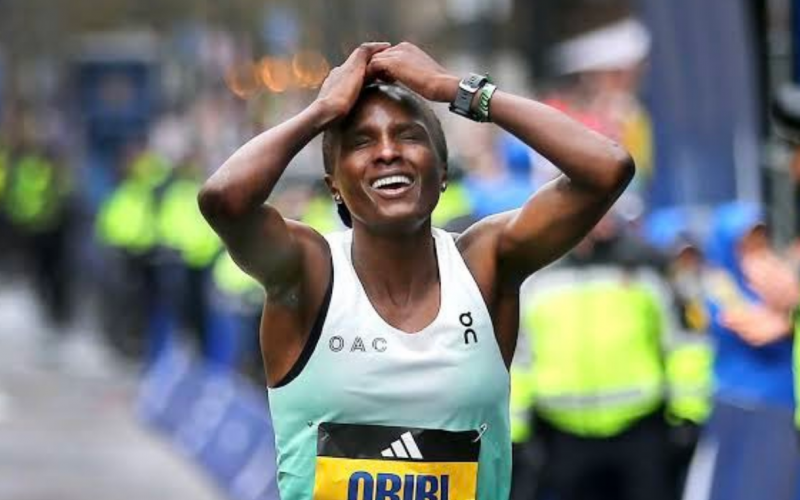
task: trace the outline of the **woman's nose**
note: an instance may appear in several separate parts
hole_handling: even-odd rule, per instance
[[[390,163],[396,160],[400,157],[400,151],[397,143],[392,138],[388,137],[381,140],[378,145],[377,160],[386,163]]]

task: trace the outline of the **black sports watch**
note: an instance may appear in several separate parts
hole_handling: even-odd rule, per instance
[[[490,81],[488,75],[481,75],[472,73],[460,81],[457,94],[454,101],[450,105],[449,110],[454,113],[470,119],[474,121],[480,121],[479,116],[471,110],[471,104],[475,94],[487,83]]]

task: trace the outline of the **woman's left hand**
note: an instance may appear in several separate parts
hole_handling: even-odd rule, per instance
[[[456,96],[460,79],[450,73],[420,48],[408,42],[403,42],[372,56],[367,69],[368,78],[377,79],[389,82],[399,82],[428,100],[440,102],[452,102]]]

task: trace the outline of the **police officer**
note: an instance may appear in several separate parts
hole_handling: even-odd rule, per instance
[[[655,211],[647,219],[644,230],[648,242],[663,252],[668,258],[668,279],[673,292],[678,329],[671,337],[671,344],[667,354],[666,369],[668,396],[667,416],[671,427],[671,461],[677,491],[682,491],[686,474],[696,446],[700,428],[707,420],[711,407],[713,349],[708,334],[709,320],[705,304],[707,298],[705,289],[708,272],[703,253],[690,226],[691,216],[685,208],[671,207]]]
[[[226,340],[211,336],[216,331],[209,328],[209,305],[208,298],[211,268],[221,249],[221,242],[205,221],[199,211],[196,200],[200,187],[197,158],[186,158],[175,170],[170,182],[165,186],[158,210],[159,243],[177,260],[168,260],[160,269],[160,289],[169,301],[173,316],[181,320],[197,338],[201,353],[206,359],[225,364],[230,360]]]
[[[523,328],[531,349],[531,388],[537,440],[542,443],[545,456],[543,482],[561,500],[578,500],[587,498],[670,499],[672,491],[668,465],[667,428],[664,416],[666,401],[665,345],[667,336],[675,330],[668,290],[658,272],[660,263],[652,251],[625,233],[618,218],[607,216],[577,248],[557,265],[535,276],[527,283],[521,300]]]
[[[6,187],[3,202],[6,216],[14,231],[21,239],[23,255],[30,265],[35,289],[49,319],[56,327],[64,327],[69,317],[69,279],[67,239],[69,234],[70,210],[70,180],[66,165],[54,152],[27,138],[21,148],[12,154],[5,153],[6,165],[11,164],[4,183]]]
[[[171,328],[163,303],[158,294],[154,257],[158,240],[157,211],[163,187],[169,178],[171,167],[162,157],[147,149],[143,148],[131,152],[125,167],[122,180],[101,205],[95,223],[96,236],[100,243],[110,250],[112,258],[119,266],[112,266],[112,270],[120,271],[113,281],[106,275],[104,285],[112,288],[104,296],[108,302],[104,306],[106,330],[114,344],[126,354],[135,355],[141,354],[147,345],[152,354],[159,350],[166,339]],[[143,332],[147,332],[148,340],[143,337]]]

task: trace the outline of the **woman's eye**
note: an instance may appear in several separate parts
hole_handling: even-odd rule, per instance
[[[351,147],[357,148],[362,147],[367,145],[371,142],[370,141],[369,137],[365,136],[355,136],[351,142]]]
[[[420,134],[413,131],[406,131],[408,132],[404,132],[399,135],[399,139],[403,141],[417,141],[421,140]]]

